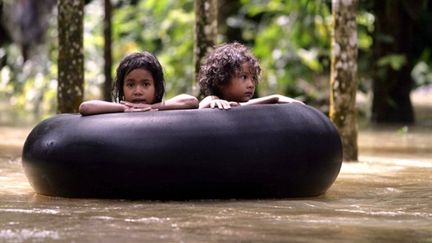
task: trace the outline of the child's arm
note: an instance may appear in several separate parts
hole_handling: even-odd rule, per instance
[[[231,102],[226,100],[220,99],[219,97],[215,96],[206,96],[199,104],[199,109],[206,108],[217,108],[226,110],[231,108],[232,107],[239,106],[239,103],[235,102]]]
[[[91,101],[86,101],[80,104],[79,108],[79,112],[83,115],[91,115],[107,113],[122,112],[124,112],[126,108],[125,106],[119,103],[114,103],[105,101],[97,100],[89,100]]]
[[[258,98],[252,99],[247,102],[243,103],[240,104],[242,105],[246,105],[265,104],[284,103],[292,103],[294,102],[303,104],[304,103],[300,101],[292,98],[276,94],[275,95],[271,95]]]
[[[151,105],[152,110],[153,109],[162,110],[183,109],[194,109],[198,108],[199,104],[199,102],[197,98],[193,96],[185,94],[181,94],[165,101]]]

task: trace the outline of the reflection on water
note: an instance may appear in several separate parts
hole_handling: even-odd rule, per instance
[[[432,141],[431,137],[432,131],[427,128],[405,130],[401,132],[397,128],[381,129],[369,129],[359,134],[361,163],[344,163],[340,174],[335,183],[324,196],[314,198],[277,200],[246,200],[171,202],[82,199],[70,199],[41,196],[34,194],[22,171],[20,157],[23,141],[30,130],[21,128],[0,127],[0,242],[19,242],[26,241],[47,242],[60,240],[65,241],[135,241],[140,242],[161,240],[171,242],[246,241],[335,242],[404,241],[417,242],[432,242]]]

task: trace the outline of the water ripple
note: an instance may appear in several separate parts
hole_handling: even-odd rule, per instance
[[[6,212],[19,213],[36,214],[44,214],[55,215],[60,213],[60,211],[59,210],[49,209],[0,209],[0,212]]]
[[[33,240],[38,239],[43,240],[41,239],[46,239],[59,240],[60,236],[58,232],[54,231],[45,230],[31,229],[23,229],[17,230],[9,229],[3,230],[5,229],[1,230],[0,231],[0,239],[4,239],[8,241],[9,242],[20,242],[31,239]]]

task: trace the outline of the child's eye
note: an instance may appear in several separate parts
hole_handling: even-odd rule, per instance
[[[130,82],[129,82],[125,85],[130,88],[134,86],[134,84]]]
[[[145,85],[143,86],[147,87],[151,86],[151,83],[147,82],[143,84]]]

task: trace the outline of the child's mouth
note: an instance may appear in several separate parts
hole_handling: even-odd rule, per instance
[[[144,99],[135,99],[134,98],[133,103],[142,103],[146,104],[146,100]]]

